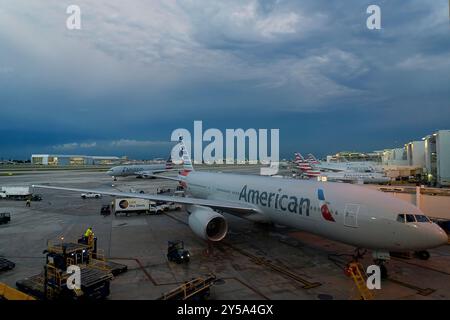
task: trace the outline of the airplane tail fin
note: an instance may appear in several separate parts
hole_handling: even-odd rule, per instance
[[[296,163],[300,162],[304,160],[303,156],[300,153],[296,152],[295,151],[294,156],[295,156],[294,161]]]
[[[314,161],[311,160],[311,156],[315,159],[311,154],[308,155],[308,159],[306,159],[299,153],[295,153],[295,159],[294,161],[297,166],[297,167],[303,175],[309,178],[319,176],[321,172],[319,170],[315,170],[313,167]]]
[[[173,164],[173,162],[170,154],[169,157],[166,162],[166,169],[173,169],[174,165]]]
[[[296,164],[298,169],[303,172],[307,171],[312,169],[311,165],[308,163],[300,153],[295,153],[295,158],[294,163]]]
[[[308,159],[307,157],[308,162],[310,162],[312,164],[320,164],[320,160],[319,162],[316,157],[312,154],[310,154],[312,153],[308,154]]]
[[[181,148],[181,155],[183,162],[183,171],[184,175],[187,175],[187,173],[194,171],[194,170],[190,156],[188,152],[181,136],[180,135],[179,141]]]

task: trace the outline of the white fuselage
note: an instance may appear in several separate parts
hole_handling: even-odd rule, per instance
[[[383,174],[375,172],[368,172],[346,171],[342,171],[340,172],[320,172],[320,176],[327,178],[327,181],[339,181],[356,182],[361,181],[364,183],[385,183],[391,180]]]
[[[107,171],[108,176],[119,177],[133,176],[140,175],[138,174],[144,172],[153,173],[157,173],[162,172],[166,170],[166,164],[152,164],[148,165],[131,165],[117,166],[112,168]]]
[[[377,172],[382,173],[382,167],[374,163],[366,162],[341,162],[337,163],[331,162],[320,162],[322,163],[313,165],[313,168],[321,170],[336,171],[341,171],[364,172]]]
[[[361,248],[365,248],[383,251],[396,251],[423,250],[441,245],[447,241],[447,236],[443,230],[434,223],[428,222],[402,223],[397,220],[399,214],[424,215],[418,208],[408,203],[381,192],[364,188],[356,185],[287,179],[281,179],[259,176],[202,172],[190,172],[184,179],[188,192],[194,197],[206,199],[225,200],[253,204],[266,219],[278,224],[288,226],[316,234]],[[331,220],[327,220],[322,213],[322,208],[325,203],[328,207]],[[324,195],[325,201],[319,199],[319,189]]]

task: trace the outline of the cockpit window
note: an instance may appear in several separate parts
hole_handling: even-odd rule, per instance
[[[423,215],[415,215],[417,222],[431,222],[427,216]]]
[[[403,223],[425,222],[431,222],[431,221],[427,216],[423,215],[404,214],[399,214],[397,217],[397,221]]]

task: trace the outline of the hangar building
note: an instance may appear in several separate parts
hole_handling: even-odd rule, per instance
[[[50,165],[59,166],[82,165],[108,165],[117,164],[121,162],[121,158],[113,156],[97,156],[75,155],[64,155],[42,154],[33,154],[31,157],[31,163],[35,165]]]

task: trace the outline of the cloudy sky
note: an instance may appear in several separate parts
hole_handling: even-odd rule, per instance
[[[90,1],[86,0],[0,0],[0,157],[28,158],[31,153],[72,153],[110,155],[127,155],[138,158],[148,158],[168,154],[171,131],[177,128],[193,129],[193,120],[203,120],[204,128],[280,128],[281,156],[287,156],[296,150],[323,155],[343,150],[369,151],[401,145],[438,129],[450,129],[450,30],[448,0],[331,1],[325,0],[229,0],[225,1],[171,0]],[[367,7],[371,4],[380,5],[382,15],[382,30],[367,30]],[[66,8],[74,3],[81,8],[82,30],[68,30]]]

